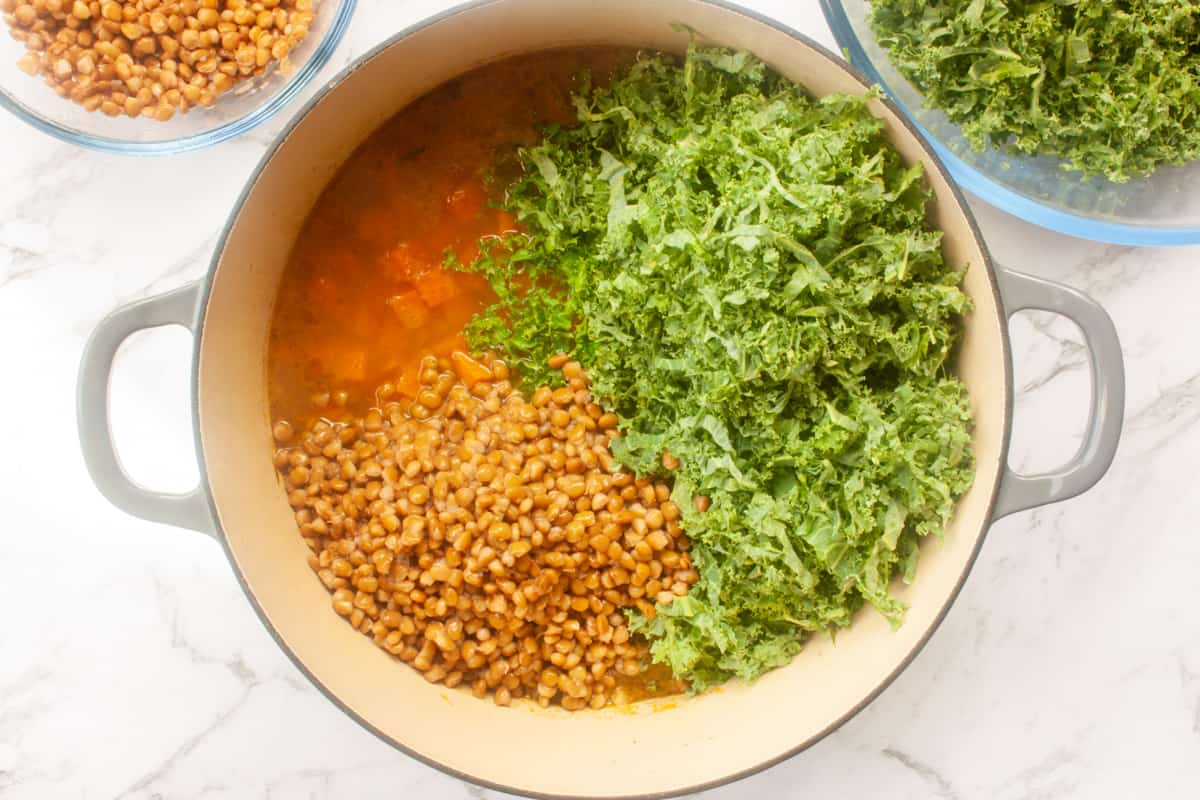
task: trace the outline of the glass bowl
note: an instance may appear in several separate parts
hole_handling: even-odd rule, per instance
[[[879,83],[928,140],[954,178],[965,189],[998,208],[1037,225],[1077,237],[1126,245],[1174,245],[1200,243],[1200,163],[1160,168],[1150,176],[1118,184],[1099,177],[1085,181],[1079,173],[1064,170],[1057,159],[1029,157],[990,147],[983,151],[974,151],[957,127],[940,111],[925,107],[921,93],[897,71],[878,42],[869,23],[870,7],[868,0],[820,0],[831,30],[849,60],[873,81]]]
[[[7,24],[0,20],[0,105],[35,127],[66,142],[105,152],[124,154],[169,154],[199,149],[239,136],[267,120],[301,92],[329,59],[345,33],[355,8],[356,0],[315,0],[309,33],[289,54],[291,69],[287,75],[273,67],[261,76],[246,80],[220,96],[210,108],[196,107],[165,122],[145,118],[109,117],[99,112],[90,112],[70,100],[59,97],[41,76],[29,76],[16,65],[25,51],[25,45],[11,37]]]

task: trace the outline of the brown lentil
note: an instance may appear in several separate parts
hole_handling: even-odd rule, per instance
[[[464,687],[505,707],[519,697],[578,711],[622,700],[630,679],[643,674],[645,647],[632,639],[623,610],[634,606],[650,617],[697,581],[667,486],[607,468],[616,427],[596,424],[606,415],[592,402],[582,366],[562,356],[551,361],[568,382],[569,390],[536,389],[532,403],[512,387],[507,366],[488,353],[478,360],[457,352],[450,360],[425,357],[415,399],[392,401],[346,422],[317,421],[302,433],[281,420],[273,430],[277,442],[293,442],[274,456],[300,531],[313,552],[308,563],[332,594],[332,609],[390,653],[413,666],[432,682]],[[392,385],[376,396],[396,396]]]
[[[17,66],[32,76],[40,75],[59,94],[85,107],[113,116],[139,116],[165,121],[195,106],[210,106],[220,94],[243,80],[264,74],[273,62],[286,74],[291,68],[287,54],[307,35],[314,16],[312,0],[71,0],[0,0],[0,12],[12,36],[27,47]]]

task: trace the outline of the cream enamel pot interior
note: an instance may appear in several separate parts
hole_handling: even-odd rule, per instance
[[[624,709],[574,713],[531,706],[505,708],[432,684],[391,658],[330,611],[329,595],[306,565],[307,553],[272,465],[265,368],[268,327],[275,291],[297,230],[320,192],[355,146],[411,100],[460,73],[503,56],[558,46],[590,44],[634,45],[678,52],[688,45],[683,23],[710,42],[750,50],[814,94],[869,91],[846,64],[798,34],[729,6],[702,0],[592,0],[564,5],[556,0],[497,0],[456,9],[402,33],[356,62],[307,106],[267,153],[233,212],[205,280],[119,310],[102,322],[85,350],[79,385],[79,421],[85,458],[96,485],[115,505],[143,518],[205,531],[222,543],[250,601],[280,646],[334,703],[387,742],[439,768],[478,783],[526,794],[560,797],[667,796],[725,782],[763,768],[821,739],[872,700],[916,654],[947,610],[971,567],[990,523],[1005,514],[1079,494],[1100,478],[1115,454],[1123,408],[1123,368],[1113,323],[1095,303],[1071,289],[994,267],[963,200],[931,152],[891,106],[879,100],[873,105],[905,159],[924,162],[937,199],[933,213],[949,263],[967,265],[965,288],[973,299],[957,368],[972,396],[977,479],[941,542],[926,540],[915,585],[897,590],[912,608],[898,631],[868,609],[834,642],[817,636],[793,662],[750,685],[729,684],[712,693]],[[137,330],[171,324],[187,326],[194,333],[193,398],[201,485],[187,495],[164,495],[133,484],[119,464],[107,422],[107,380],[119,343]],[[1006,317],[1023,308],[1050,309],[1076,320],[1088,340],[1093,379],[1092,411],[1084,444],[1070,464],[1047,476],[1017,476],[1005,466],[1013,401]]]

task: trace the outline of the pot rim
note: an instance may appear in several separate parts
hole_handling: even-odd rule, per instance
[[[209,481],[199,414],[199,366],[204,337],[204,321],[217,269],[239,214],[280,148],[327,96],[340,88],[347,78],[384,52],[424,29],[445,20],[504,0],[469,0],[410,24],[357,58],[319,89],[275,136],[242,188],[218,237],[209,267],[201,281],[192,356],[191,403],[195,449],[199,470],[199,488],[211,518],[213,533],[221,546],[241,588],[267,632],[296,668],[337,708],[378,739],[423,764],[451,777],[493,790],[549,800],[662,800],[716,788],[751,776],[783,762],[816,745],[870,705],[910,666],[939,628],[960,593],[978,557],[993,521],[1004,469],[998,471],[988,499],[983,524],[960,575],[932,622],[896,667],[860,700],[825,728],[784,752],[729,775],[681,788],[641,794],[609,795],[560,795],[537,792],[502,784],[449,767],[416,751],[381,730],[349,707],[308,668],[272,625],[237,562],[223,529]],[[964,194],[943,163],[906,114],[886,94],[878,99],[921,146],[929,161],[947,185],[983,258],[982,264],[997,308],[1002,315],[1004,307],[994,261]],[[823,56],[832,68],[840,69],[868,90],[873,85],[863,73],[811,37],[770,16],[728,0],[690,0],[751,19],[776,30]],[[1006,392],[998,458],[1002,468],[1008,461],[1014,403],[1012,387],[1012,353],[1008,326],[1001,321],[1000,330],[1003,375]]]

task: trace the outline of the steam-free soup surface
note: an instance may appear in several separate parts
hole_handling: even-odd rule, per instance
[[[416,390],[421,355],[445,355],[464,346],[461,328],[492,296],[482,277],[441,269],[448,249],[465,263],[476,257],[479,238],[514,229],[514,221],[494,204],[505,183],[504,169],[518,170],[516,148],[537,142],[542,124],[569,124],[575,117],[570,95],[587,69],[597,82],[634,56],[630,50],[606,48],[551,51],[490,64],[443,86],[420,99],[378,130],[352,155],[316,203],[295,244],[280,287],[272,322],[268,370],[272,418],[300,423],[345,409],[359,413],[374,404],[377,387],[388,384],[410,397]]]
[[[295,244],[276,299],[270,336],[268,374],[271,413],[279,446],[274,458],[297,514],[297,523],[313,549],[329,551],[349,539],[330,539],[332,528],[312,529],[311,492],[314,471],[304,444],[315,435],[352,434],[341,441],[349,448],[364,429],[398,413],[396,400],[419,398],[430,389],[431,356],[459,365],[467,357],[462,331],[468,320],[494,298],[484,278],[442,268],[449,250],[463,264],[477,257],[480,239],[515,230],[516,222],[499,208],[505,184],[519,173],[518,147],[538,142],[544,124],[573,125],[576,115],[570,95],[584,78],[598,84],[636,55],[633,50],[605,48],[550,51],[490,64],[443,86],[409,106],[370,137],[343,166],[313,208]],[[614,673],[617,698],[627,701],[679,692],[683,688],[662,665],[653,665],[635,675]],[[319,575],[328,571],[323,561],[315,554],[312,562]],[[334,592],[334,609],[351,602]],[[323,577],[346,584],[345,576],[330,574]]]

